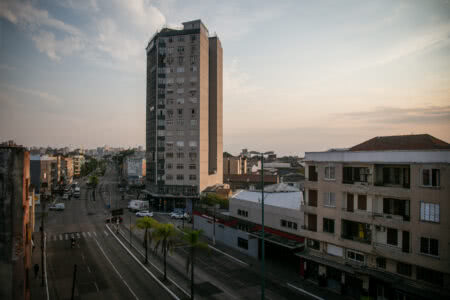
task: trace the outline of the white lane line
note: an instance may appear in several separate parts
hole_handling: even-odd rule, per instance
[[[98,286],[96,282],[94,282],[94,284],[97,290],[98,293],[99,291],[99,290]]]
[[[62,242],[63,238],[61,234],[60,233],[59,238]]]
[[[289,283],[287,283],[288,286],[294,289],[299,291],[300,292],[310,296],[318,300],[324,300],[324,298],[319,297],[309,292],[308,292],[305,290],[295,286]]]
[[[79,240],[80,237],[80,233],[77,233],[77,237]]]
[[[119,277],[127,287],[132,294],[135,298],[136,300],[140,300],[130,287],[115,267],[114,265],[106,254],[103,249],[100,245],[95,237],[94,238],[94,239],[97,245],[107,260],[111,265],[112,267],[115,271]]]
[[[179,300],[181,299],[179,298],[151,272],[145,267],[142,263],[120,240],[113,232],[109,227],[108,225],[105,225],[110,232],[110,234],[116,238],[116,239],[122,246],[130,255],[146,272],[162,287],[163,287],[174,299]]]
[[[90,274],[91,272],[91,271],[88,265],[87,268],[87,269]]]
[[[190,298],[190,293],[189,293],[168,276],[167,275],[167,279],[173,284],[177,287],[183,292]],[[162,274],[164,274],[165,273],[154,264],[149,260],[148,259],[148,263],[149,263],[157,270]],[[133,248],[144,258],[145,256],[143,252],[138,249],[133,245],[132,244],[132,248]],[[119,230],[119,232],[126,241],[126,238],[122,230]]]
[[[68,240],[68,234],[65,234],[65,240]]]
[[[108,236],[108,233],[105,231],[103,231],[106,236]]]
[[[87,238],[86,237],[86,233],[84,232],[82,232],[83,237]]]
[[[74,238],[74,234],[71,234],[71,238],[73,239]]]
[[[97,236],[96,232],[93,232],[94,236],[97,237]]]
[[[88,236],[91,237],[91,233],[89,232],[87,232]]]

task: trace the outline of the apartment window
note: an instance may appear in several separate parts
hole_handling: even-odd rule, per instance
[[[171,37],[169,37],[168,40],[169,43],[172,43],[173,42],[173,38]],[[170,50],[170,47],[169,48]],[[173,47],[172,46],[172,48],[173,48]]]
[[[189,169],[191,170],[195,170],[196,168],[196,164],[189,164]]]
[[[398,233],[397,229],[389,228],[387,228],[387,244],[397,246],[398,244]]]
[[[334,219],[323,218],[323,232],[334,233],[334,227],[335,223]]]
[[[180,147],[184,147],[184,141],[177,141],[176,144],[176,146],[182,148]]]
[[[198,69],[197,66],[191,66],[190,69],[191,72],[197,72]]]
[[[418,280],[426,281],[426,282],[437,285],[442,286],[444,282],[443,277],[443,273],[437,271],[422,267],[416,266],[416,275]]]
[[[177,136],[184,136],[184,131],[182,130],[177,130]]]
[[[171,131],[167,131],[166,134],[166,136],[170,137],[174,135],[173,133],[175,132]]]
[[[174,59],[174,58],[170,56],[166,58],[166,62],[170,65],[173,63]]]
[[[196,130],[190,130],[190,136],[195,136],[196,134]]]
[[[189,152],[189,158],[192,159],[196,159],[197,157],[197,153],[193,152]]]
[[[335,193],[331,192],[324,192],[324,206],[327,207],[336,207],[336,200]]]
[[[179,56],[178,59],[179,64],[183,64],[184,62],[184,57],[183,56]]]
[[[179,42],[184,42],[184,36],[179,36],[178,39]]]
[[[191,103],[196,104],[198,102],[197,98],[193,97],[192,96],[189,100]]]
[[[191,55],[191,64],[195,64],[197,60],[197,56],[193,55],[192,57]]]
[[[397,273],[403,275],[407,276],[411,276],[412,272],[412,266],[409,264],[397,262]]]
[[[184,165],[182,164],[177,164],[176,168],[179,170],[184,169]]]
[[[177,158],[179,159],[183,159],[184,157],[184,153],[182,152],[177,152]]]
[[[177,125],[179,126],[183,126],[184,124],[184,119],[183,121],[182,116],[179,116],[179,119],[177,119]]]
[[[169,174],[166,175],[166,180],[173,180],[173,175]]]
[[[190,38],[191,36],[191,40],[193,43],[196,39],[196,35],[191,35]]]
[[[177,104],[181,105],[184,104],[184,98],[178,98],[177,100]]]
[[[197,148],[197,142],[195,141],[189,141],[189,147],[192,148]]]
[[[358,210],[367,210],[367,196],[365,195],[358,195]]]
[[[325,167],[325,179],[330,180],[335,180],[335,167],[333,166],[327,166],[329,167]]]
[[[181,84],[180,85],[184,83],[184,77],[180,77],[176,79],[177,84]]]
[[[189,180],[196,180],[197,179],[195,174],[190,174],[189,176]]]
[[[346,251],[347,255],[347,259],[362,263],[366,262],[365,261],[365,256],[361,253],[352,250],[348,250]]]
[[[184,53],[184,46],[179,46],[177,49],[178,53]]]
[[[440,185],[440,170],[438,169],[422,169],[422,185],[428,187],[439,187]]]
[[[317,190],[308,189],[308,206],[317,207]]]
[[[439,243],[437,239],[422,237],[421,236],[420,252],[424,254],[427,254],[435,256],[439,256]]]
[[[178,90],[177,88],[177,93],[180,94],[184,93],[184,89],[183,88],[179,88]]]
[[[172,148],[174,143],[172,142],[174,141],[170,141],[166,142],[166,147],[168,148]]]
[[[196,126],[197,124],[197,119],[191,119],[190,122],[191,127],[192,126]]]
[[[311,239],[307,239],[307,247],[310,248],[317,250],[320,250],[320,242],[317,240]]]
[[[238,247],[244,249],[248,250],[248,240],[244,239],[240,237],[238,237]]]
[[[377,257],[376,259],[376,263],[377,267],[382,269],[386,269],[386,258],[382,257]]]
[[[384,198],[383,201],[383,213],[388,214],[404,216],[404,220],[409,221],[410,211],[410,202],[409,200],[405,200],[389,198]]]
[[[248,211],[243,210],[239,209],[238,210],[238,215],[246,217],[248,217]]]
[[[167,116],[169,119],[173,118],[173,110],[172,109],[168,109],[167,112]]]
[[[174,100],[172,99],[166,99],[166,104],[169,105],[173,105],[174,104]]]
[[[440,221],[440,204],[436,204],[423,202],[420,202],[420,219],[421,221],[425,221],[439,223]]]
[[[165,131],[163,130],[158,130],[158,136],[165,136]]]
[[[296,222],[289,221],[281,219],[280,222],[281,227],[285,227],[291,229],[297,230],[298,226]]]
[[[184,71],[184,67],[178,67],[177,70],[178,73],[183,73]]]
[[[184,180],[184,175],[182,174],[177,174],[176,179],[179,180]]]
[[[172,163],[168,163],[166,166],[167,169],[172,169],[173,167]]]

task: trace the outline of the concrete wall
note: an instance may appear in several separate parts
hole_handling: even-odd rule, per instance
[[[258,257],[258,239],[250,237],[248,233],[225,225],[220,223],[216,220],[216,233],[216,242],[224,244],[229,247],[233,248],[249,256],[256,258]],[[212,240],[213,238],[213,221],[212,217],[210,217],[195,215],[194,218],[194,225],[195,229],[199,229],[203,230],[203,234],[207,237]],[[244,239],[248,241],[248,249],[245,249],[238,247],[238,238]]]

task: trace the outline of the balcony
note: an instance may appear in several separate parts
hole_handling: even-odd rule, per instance
[[[371,232],[369,224],[364,223],[360,222],[356,222],[342,219],[342,232],[341,237],[344,239],[352,240],[358,242],[367,244],[371,244]]]

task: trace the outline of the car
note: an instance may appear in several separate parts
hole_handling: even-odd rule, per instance
[[[120,216],[116,217],[118,216],[113,216],[115,217],[110,217],[105,220],[106,223],[110,223],[115,224],[117,223],[117,219],[118,219],[120,224],[121,223],[123,222],[123,218]]]
[[[139,217],[153,217],[153,212],[149,212],[148,210],[142,210],[144,211],[140,211],[136,213],[136,216]]]
[[[63,211],[65,208],[65,204],[63,203],[55,203],[55,204],[49,207],[49,210]]]
[[[64,200],[68,200],[69,198],[69,194],[65,193],[62,198]]]
[[[186,219],[188,218],[188,214],[186,213],[183,214],[182,212],[172,212],[170,215],[171,218],[174,219],[184,219],[182,218]]]

